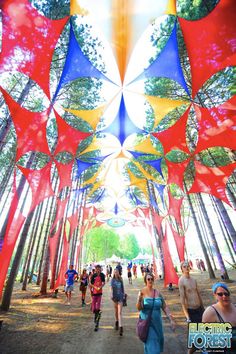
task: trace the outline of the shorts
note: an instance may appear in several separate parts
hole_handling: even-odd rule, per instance
[[[130,272],[128,272],[128,278],[131,278],[132,277],[132,273]]]
[[[65,292],[70,292],[74,290],[74,286],[72,285],[66,285],[65,288]]]
[[[188,311],[189,317],[191,321],[191,322],[196,323],[201,323],[202,321],[202,317],[204,310],[204,308],[200,307],[196,309],[187,309]]]

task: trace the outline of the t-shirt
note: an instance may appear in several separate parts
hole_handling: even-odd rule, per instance
[[[79,275],[78,274],[74,269],[70,270],[70,269],[64,274],[67,275],[67,278],[66,282],[68,286],[69,284],[69,286],[74,284],[74,279],[75,275]]]
[[[113,277],[110,284],[112,288],[112,298],[116,301],[122,301],[124,296],[124,289],[123,282],[114,278]]]
[[[105,275],[102,273],[101,272],[99,276],[96,272],[95,275],[94,273],[91,279],[91,284],[95,286],[95,287],[99,287],[101,289],[99,290],[98,290],[94,288],[93,289],[93,295],[101,295],[102,293],[102,283],[106,282],[105,281]]]

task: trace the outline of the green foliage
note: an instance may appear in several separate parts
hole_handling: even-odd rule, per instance
[[[195,102],[201,105],[201,106],[209,108],[221,105],[232,97],[235,90],[236,84],[235,85],[236,79],[236,66],[232,67],[228,67],[220,71],[215,74],[208,80],[204,84],[198,92],[195,98]]]
[[[118,248],[119,250],[120,242],[119,235],[112,230],[108,229],[104,227],[98,227],[91,229],[86,233],[84,243],[84,248],[86,256],[85,263],[94,262],[100,261],[106,258],[110,258],[113,254],[117,254]]]
[[[14,71],[8,71],[1,75],[0,82],[1,86],[9,93],[12,98],[16,101],[23,107],[28,110],[32,112],[41,112],[47,109],[49,105],[49,101],[43,90],[42,90],[38,84],[26,75],[20,72]],[[18,58],[21,58],[20,53]]]
[[[33,152],[31,151],[22,156],[18,161],[18,165],[29,168],[30,165],[30,169],[34,169],[37,170],[41,169],[46,166],[50,159],[50,158],[51,157],[46,154],[39,152]]]
[[[60,152],[56,155],[55,159],[60,163],[65,164],[67,164],[73,160],[73,155],[70,153],[66,151],[62,152]]]
[[[189,190],[191,187],[194,181],[195,177],[195,167],[193,161],[191,160],[188,165],[184,173],[184,181],[186,185],[187,190]]]
[[[139,254],[140,250],[140,248],[137,240],[134,234],[126,234],[122,239],[119,250],[118,249],[118,254],[121,258],[130,259],[130,260],[134,258]]]
[[[177,0],[177,13],[179,17],[182,17],[188,20],[197,20],[202,18],[208,15],[215,7],[219,1],[220,0]]]
[[[171,162],[177,163],[182,162],[189,158],[189,155],[186,153],[178,149],[174,150],[172,150],[168,153],[165,155],[166,159],[170,161]]]
[[[171,183],[170,185],[169,183],[169,188],[170,192],[174,198],[179,199],[183,197],[184,195],[182,190],[177,184]]]
[[[216,167],[225,166],[234,162],[235,162],[235,152],[228,148],[222,147],[217,147],[219,146],[215,147],[212,147],[202,151],[196,156],[197,160],[198,158],[202,164],[206,166],[212,167]]]
[[[51,19],[55,20],[63,18],[70,15],[70,0],[39,0],[41,1],[35,0],[30,0],[31,3],[33,7],[34,7],[38,10],[40,14]]]

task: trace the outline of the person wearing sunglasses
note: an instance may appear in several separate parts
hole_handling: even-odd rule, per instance
[[[213,284],[212,289],[213,293],[216,303],[206,308],[203,314],[202,321],[205,322],[217,322],[222,323],[229,322],[232,326],[232,333],[233,335],[231,341],[231,348],[223,352],[225,353],[236,354],[236,306],[232,303],[231,296],[228,286],[224,283],[220,282],[216,282],[218,283]]]
[[[163,352],[164,338],[162,323],[161,308],[170,321],[171,330],[175,331],[175,322],[166,303],[159,290],[154,287],[154,277],[151,273],[147,273],[144,278],[144,281],[146,286],[139,291],[138,300],[136,306],[140,313],[140,317],[146,320],[151,310],[151,320],[149,328],[147,340],[144,344],[144,354],[158,354]]]

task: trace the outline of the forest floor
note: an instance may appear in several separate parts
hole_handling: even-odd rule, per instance
[[[125,290],[128,295],[128,306],[123,309],[123,318],[124,334],[122,338],[114,328],[114,316],[113,305],[109,295],[109,284],[105,284],[102,305],[102,315],[98,332],[94,332],[93,316],[90,310],[90,297],[88,292],[86,300],[87,306],[82,308],[78,282],[75,285],[75,290],[72,295],[71,305],[65,304],[65,295],[62,287],[59,291],[57,299],[50,296],[44,297],[34,297],[40,289],[35,285],[29,285],[27,291],[22,291],[20,283],[15,283],[10,310],[6,312],[0,312],[0,320],[3,320],[2,328],[0,332],[0,354],[52,354],[56,353],[71,354],[121,354],[125,353],[134,354],[143,354],[143,343],[137,338],[135,330],[138,314],[135,306],[139,289],[144,286],[141,276],[134,280],[132,285],[128,283],[125,273]],[[165,343],[164,354],[187,354],[187,326],[180,305],[178,288],[171,292],[164,288],[162,280],[158,280],[156,284],[164,296],[176,320],[177,326],[174,334],[170,329],[168,321],[163,314]],[[196,279],[205,305],[208,306],[214,302],[210,287],[215,281],[210,280],[207,272],[201,273],[193,270],[191,275]],[[228,272],[233,282],[229,283],[233,302],[236,303],[236,270],[232,270]],[[217,280],[220,280],[219,273],[216,272]]]

